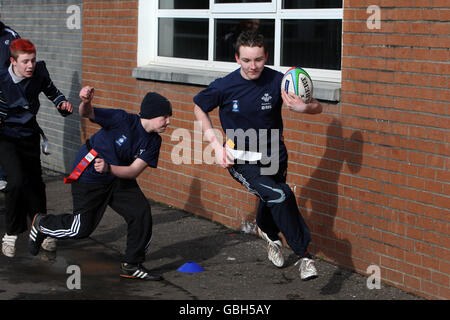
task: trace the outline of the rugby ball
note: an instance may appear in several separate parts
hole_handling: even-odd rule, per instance
[[[298,96],[300,96],[305,103],[309,103],[311,101],[313,94],[313,83],[311,78],[307,72],[299,67],[293,67],[287,70],[282,79],[281,86],[281,90],[285,90],[288,93],[293,93]]]

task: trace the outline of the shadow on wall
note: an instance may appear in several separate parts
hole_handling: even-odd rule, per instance
[[[71,172],[73,163],[77,152],[81,143],[81,120],[77,110],[80,103],[79,92],[81,89],[81,80],[78,71],[74,71],[72,75],[70,91],[67,93],[66,97],[73,106],[74,110],[72,115],[63,118],[63,128],[62,153],[63,167],[66,173]]]
[[[311,211],[313,215],[319,213],[331,219],[331,224],[326,220],[318,228],[321,237],[324,241],[325,245],[319,245],[329,259],[336,263],[339,267],[328,283],[321,290],[321,294],[326,295],[337,293],[341,290],[343,282],[352,274],[350,272],[346,272],[343,268],[354,270],[354,266],[352,260],[352,247],[351,242],[347,239],[342,239],[334,229],[335,221],[338,208],[338,182],[345,161],[351,174],[357,174],[360,170],[362,159],[364,141],[360,131],[355,131],[350,138],[344,138],[342,126],[341,122],[337,119],[333,119],[327,130],[327,143],[326,150],[318,166],[311,176],[307,184],[302,187],[299,204],[302,211],[306,212],[306,203],[310,201]],[[326,248],[328,244],[332,244],[332,248]],[[311,231],[318,233],[315,229]]]
[[[202,203],[202,199],[201,192],[202,189],[201,182],[198,177],[194,176],[191,183],[189,190],[189,198],[186,202],[184,209],[185,211],[195,213],[195,214],[204,216],[204,217],[212,219],[212,215],[206,210],[205,209]]]

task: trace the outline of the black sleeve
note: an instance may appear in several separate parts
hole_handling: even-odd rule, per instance
[[[44,60],[37,63],[36,68],[43,80],[43,92],[50,101],[52,101],[55,106],[59,106],[63,101],[68,101],[61,91],[55,86],[51,79]],[[58,109],[62,116],[66,116],[69,114],[67,111]]]
[[[6,29],[1,30],[3,35],[1,36],[0,37],[0,67],[8,67],[10,63],[10,48],[9,46],[12,41],[21,37],[20,36],[19,34],[13,30],[7,27],[4,28]]]

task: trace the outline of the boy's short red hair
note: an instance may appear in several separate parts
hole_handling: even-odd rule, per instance
[[[10,44],[10,52],[12,57],[16,60],[17,60],[19,54],[28,53],[36,53],[36,49],[34,45],[31,41],[27,39],[20,38],[13,40]]]

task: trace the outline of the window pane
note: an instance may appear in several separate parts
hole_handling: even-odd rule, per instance
[[[315,8],[342,8],[342,0],[283,0],[282,7],[284,9],[294,9]]]
[[[207,61],[208,55],[208,20],[206,19],[165,18],[160,18],[159,21],[158,48],[158,55],[161,56],[183,58],[202,59]]]
[[[339,70],[341,69],[341,38],[342,20],[282,20],[282,27],[281,62],[281,66],[298,66],[312,68]]]
[[[269,59],[267,63],[273,65],[274,45],[274,28],[275,24],[273,19],[215,19],[215,60],[220,61],[227,61],[234,62],[235,45],[237,38],[242,31],[251,30],[257,30],[264,35],[269,54]]]
[[[209,9],[209,0],[188,0],[190,1],[182,0],[159,0],[159,9]]]
[[[262,2],[269,3],[273,2],[270,0],[215,0],[216,5],[217,4],[224,3],[260,3]]]

